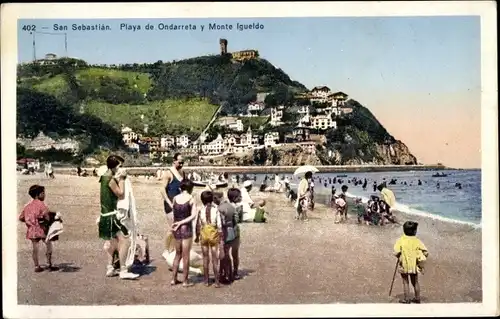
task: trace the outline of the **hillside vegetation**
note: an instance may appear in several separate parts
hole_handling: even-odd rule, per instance
[[[206,126],[219,106],[211,104],[205,99],[172,100],[153,101],[142,105],[120,104],[115,105],[108,103],[97,101],[91,101],[84,104],[85,113],[99,117],[104,121],[118,127],[122,124],[131,127],[134,131],[141,132],[144,128],[144,124],[148,125],[148,135],[155,136],[159,136],[168,132],[172,134],[182,134],[187,133],[193,137],[200,133]],[[145,119],[140,119],[142,114]]]
[[[267,107],[260,115],[269,114],[269,106],[285,105],[284,117],[285,125],[276,129],[282,133],[291,132],[298,115],[293,109],[308,101],[294,99],[297,93],[308,91],[300,82],[291,80],[287,74],[262,58],[241,62],[232,61],[230,55],[213,55],[165,63],[161,61],[148,64],[129,64],[118,66],[105,66],[89,65],[85,61],[74,59],[58,59],[54,65],[23,64],[18,66],[18,87],[17,120],[18,134],[33,137],[41,131],[50,136],[70,137],[78,140],[82,145],[82,153],[89,154],[104,148],[122,148],[120,129],[123,124],[140,133],[148,126],[147,136],[159,136],[165,134],[188,134],[194,140],[210,122],[217,111],[221,107],[220,115],[237,115],[247,112],[247,103],[256,100],[257,93],[264,92],[270,93],[265,100]],[[401,161],[386,154],[389,146],[397,142],[406,162],[417,161],[377,120],[370,111],[354,100],[349,100],[346,106],[354,109],[351,115],[337,119],[338,128],[324,132],[328,142],[318,146],[318,155],[324,164],[340,164],[378,161],[382,163]],[[256,132],[263,133],[271,129],[268,115],[242,119],[246,129],[249,125]],[[211,139],[224,130],[213,126],[208,132]]]

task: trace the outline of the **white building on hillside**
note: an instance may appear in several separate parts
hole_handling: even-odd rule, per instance
[[[163,148],[168,149],[174,147],[175,147],[175,139],[173,136],[167,135],[166,136],[162,136],[160,139],[160,147]]]
[[[264,146],[267,147],[271,147],[279,143],[279,133],[277,132],[269,132],[264,135]]]
[[[190,142],[190,140],[188,136],[184,134],[183,135],[177,136],[176,139],[176,146],[182,148],[186,148],[189,146]]]
[[[224,136],[224,148],[226,153],[234,153],[233,145],[237,144],[237,140],[235,136],[231,134]]]
[[[244,130],[244,126],[241,120],[242,119],[237,119],[236,121],[228,125],[228,128],[235,131],[240,132],[242,132]]]
[[[323,103],[328,102],[331,91],[327,86],[317,86],[311,90],[311,96],[312,96],[310,100],[312,102]]]
[[[215,155],[222,154],[224,151],[224,140],[220,134],[218,134],[217,138],[214,140],[208,143],[202,145],[202,152],[205,154],[211,155]]]
[[[283,116],[283,114],[284,106],[281,105],[276,107],[271,108],[271,112],[270,123],[271,125],[276,126],[283,124],[282,120]]]
[[[317,115],[311,117],[311,127],[318,129],[324,130],[332,128],[337,128],[337,124],[336,121],[332,120],[331,116],[327,115]]]
[[[347,100],[348,96],[346,93],[342,92],[337,92],[330,94],[329,98],[331,99],[332,105],[333,106],[335,107],[344,106]]]
[[[260,102],[252,102],[248,104],[248,116],[258,116],[261,111],[264,110],[265,106],[264,103]]]
[[[243,123],[242,123],[241,119],[239,119],[235,117],[222,117],[217,120],[217,125],[224,127],[226,127],[230,129],[238,132],[242,132],[244,129]]]
[[[134,132],[131,128],[127,127],[123,127],[121,131],[123,138],[124,143],[127,145],[131,144],[133,141],[138,139],[138,134]]]

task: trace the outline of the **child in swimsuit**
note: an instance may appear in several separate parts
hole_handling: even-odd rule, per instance
[[[261,199],[257,204],[258,206],[256,209],[255,216],[253,222],[256,223],[263,223],[267,222],[267,213],[264,209],[263,207],[264,207],[266,203],[265,200]]]

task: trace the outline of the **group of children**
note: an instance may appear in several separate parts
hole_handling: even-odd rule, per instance
[[[366,223],[366,225],[378,225],[382,226],[389,222],[394,223],[398,223],[395,217],[392,213],[390,206],[383,200],[381,200],[378,196],[372,195],[366,206],[362,204],[361,198],[356,198],[354,201],[354,207],[357,214],[357,220],[359,224]],[[335,215],[335,223],[339,223],[347,220],[348,205],[346,200],[348,187],[347,185],[343,185],[341,189],[341,194],[336,194],[336,190],[332,187],[331,207],[333,208]]]
[[[209,287],[209,265],[212,264],[215,280],[215,287],[219,288],[221,283],[228,284],[240,278],[238,273],[240,237],[239,224],[244,216],[240,204],[242,200],[241,190],[232,188],[227,191],[227,201],[223,199],[223,194],[209,190],[203,191],[200,196],[202,204],[201,210],[193,210],[189,218],[177,218],[176,198],[183,193],[173,198],[174,206],[174,222],[172,226],[172,232],[176,241],[183,240],[189,240],[193,237],[190,233],[183,237],[178,234],[183,226],[190,229],[192,222],[195,229],[194,234],[194,242],[200,244],[202,250],[204,282]],[[172,269],[173,273],[172,285],[178,284],[177,273],[182,255],[184,278],[184,287],[193,285],[188,281],[188,276],[190,261],[190,254],[177,249]],[[186,189],[188,194],[192,195],[192,182],[184,179],[181,183],[181,189]]]
[[[367,225],[375,225],[382,226],[389,222],[394,223],[398,223],[390,207],[385,201],[374,195],[373,194],[365,207],[361,202],[361,198],[357,198],[355,201],[355,207],[357,212],[358,224],[365,223]]]
[[[209,285],[209,264],[212,264],[215,280],[215,287],[220,287],[220,283],[228,284],[240,278],[238,273],[239,259],[239,243],[240,233],[238,224],[242,222],[243,216],[242,206],[240,205],[241,199],[241,191],[236,188],[230,188],[227,193],[228,201],[224,201],[223,197],[223,193],[206,190],[202,192],[200,196],[203,207],[199,211],[195,221],[195,243],[199,242],[202,250],[204,281],[207,286]],[[252,222],[263,223],[267,221],[267,214],[264,209],[265,204],[265,200],[259,200],[257,204],[255,216]]]

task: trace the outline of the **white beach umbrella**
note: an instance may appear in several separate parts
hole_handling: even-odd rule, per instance
[[[308,172],[316,173],[320,171],[315,167],[310,165],[304,165],[302,166],[301,166],[295,170],[294,175],[297,176],[303,175]]]

